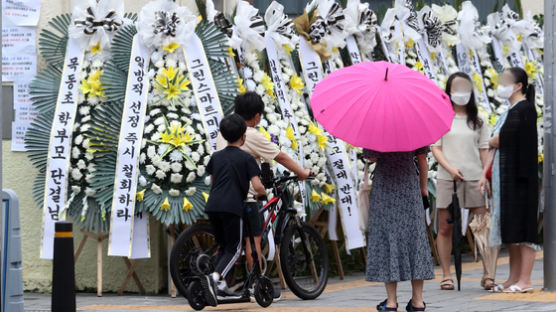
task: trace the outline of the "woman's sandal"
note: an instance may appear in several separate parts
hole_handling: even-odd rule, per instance
[[[496,293],[502,293],[504,291],[504,287],[503,284],[495,284],[493,288],[490,290],[489,291],[489,292]]]
[[[454,290],[454,283],[453,279],[449,278],[450,279],[445,279],[441,281],[440,286],[441,290]]]
[[[481,287],[488,291],[492,290],[497,284],[496,284],[494,279],[488,277],[484,277],[481,281]]]
[[[512,285],[508,288],[503,290],[503,293],[526,293],[533,292],[534,290],[532,287],[523,289],[520,287],[516,285]]]
[[[424,307],[422,308],[418,308],[413,306],[412,301],[412,299],[411,298],[406,307],[406,311],[408,312],[419,311],[425,311],[426,309],[426,304],[427,303],[423,302]]]
[[[398,305],[399,304],[396,304],[396,308],[388,307],[386,306],[387,302],[387,299],[376,306],[377,311],[397,311]]]

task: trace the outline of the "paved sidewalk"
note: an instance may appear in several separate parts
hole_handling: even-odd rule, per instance
[[[463,266],[462,291],[440,291],[439,286],[441,275],[440,269],[436,267],[436,279],[432,281],[426,281],[424,295],[428,307],[427,311],[463,311],[467,312],[492,311],[556,311],[556,293],[546,293],[541,291],[543,274],[542,269],[542,252],[538,252],[533,274],[533,282],[536,291],[532,294],[492,294],[483,290],[478,286],[482,275],[482,266],[480,262],[466,261]],[[329,284],[319,299],[311,301],[302,301],[289,292],[283,292],[283,300],[273,304],[269,308],[263,309],[255,303],[224,305],[214,308],[206,307],[206,311],[250,311],[283,312],[305,311],[312,312],[351,312],[376,311],[375,306],[385,298],[385,291],[382,284],[365,282],[362,274],[349,276],[341,282],[338,278],[330,279]],[[80,293],[77,298],[78,310],[90,312],[123,311],[192,311],[184,298],[171,298],[167,296],[141,296],[135,295],[119,296],[111,294],[106,294],[102,297],[98,297],[94,294]],[[49,311],[50,305],[50,296],[46,294],[25,293],[25,311]],[[398,294],[399,298],[400,311],[405,311],[405,306],[411,295],[410,282],[404,282],[399,284]],[[499,279],[507,277],[509,267],[507,256],[503,256],[499,259],[498,274]]]

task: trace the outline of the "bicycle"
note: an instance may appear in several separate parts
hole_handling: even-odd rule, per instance
[[[268,242],[268,235],[273,228],[275,241],[279,251],[280,263],[284,278],[291,291],[300,298],[306,300],[316,299],[323,291],[328,281],[328,262],[326,246],[322,237],[312,226],[303,222],[297,214],[297,210],[292,207],[293,199],[288,189],[288,184],[299,181],[296,176],[292,176],[286,171],[282,177],[274,177],[268,166],[263,167],[263,184],[268,188],[272,188],[273,198],[268,201],[259,212],[269,212],[264,223],[262,234],[262,250]],[[181,233],[175,243],[170,256],[170,272],[177,290],[183,295],[187,294],[189,285],[197,276],[208,274],[213,271],[218,249],[211,226],[207,224],[196,224],[188,228]]]

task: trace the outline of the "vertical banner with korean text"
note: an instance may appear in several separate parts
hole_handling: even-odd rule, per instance
[[[108,255],[132,258],[150,258],[150,247],[148,235],[148,218],[146,213],[135,215],[136,191],[139,171],[138,166],[147,102],[147,97],[149,89],[149,81],[147,76],[149,60],[149,50],[141,41],[137,34],[133,40],[122,118],[118,148],[118,154],[114,184],[114,190],[111,214]]]
[[[40,253],[40,257],[44,259],[53,259],[54,225],[56,221],[65,219],[64,212],[67,198],[68,174],[70,164],[71,146],[73,127],[76,115],[79,79],[83,58],[83,53],[74,40],[68,40],[67,47],[55,111],[51,130],[46,171],[43,210],[42,235]]]
[[[340,214],[346,242],[346,249],[349,250],[365,246],[365,241],[364,236],[359,227],[359,216],[356,204],[353,188],[353,180],[350,179],[347,171],[348,165],[346,154],[342,146],[343,143],[324,131],[324,133],[328,138],[327,154],[332,167],[332,173],[336,181],[339,201],[337,202],[340,209]],[[309,45],[303,37],[300,37],[300,43],[299,52],[308,94],[311,95],[317,83],[322,80],[323,76],[321,61],[318,55]],[[338,239],[335,230],[331,233],[332,228],[329,223],[329,239]]]
[[[202,43],[196,34],[193,34],[184,48],[185,57],[199,113],[200,113],[208,140],[214,152],[216,149],[216,140],[219,130],[219,123],[223,117],[223,113],[208,61],[206,57]]]

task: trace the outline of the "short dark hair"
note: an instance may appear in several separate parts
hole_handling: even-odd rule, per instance
[[[240,115],[243,119],[247,121],[253,119],[257,113],[262,114],[264,111],[264,103],[261,97],[257,93],[253,92],[246,92],[246,93],[239,95],[235,98],[235,106],[234,110],[236,114]]]
[[[223,137],[230,143],[238,141],[243,135],[246,131],[247,126],[245,121],[240,115],[236,114],[232,114],[225,117],[221,120],[220,125],[220,131]]]

